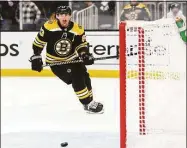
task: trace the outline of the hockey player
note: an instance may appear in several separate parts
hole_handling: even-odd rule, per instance
[[[51,19],[42,26],[40,31],[37,35],[33,43],[34,55],[30,58],[32,70],[40,72],[43,68],[42,67],[43,64],[41,54],[43,48],[47,43],[46,52],[46,63],[51,63],[81,59],[83,60],[83,63],[77,63],[62,65],[56,65],[50,67],[53,73],[63,81],[67,84],[72,84],[73,89],[79,100],[83,105],[85,110],[90,113],[103,113],[103,105],[100,103],[93,100],[91,81],[85,65],[93,65],[94,61],[93,55],[89,53],[85,33],[83,27],[71,21],[71,9],[67,6],[59,6],[56,11],[54,19]]]
[[[122,12],[121,13],[120,19],[121,21],[132,20],[130,21],[134,20],[132,21],[136,20],[149,21],[151,20],[151,15],[149,10],[146,5],[141,2],[140,2],[137,0],[131,0],[129,4],[125,5]]]
[[[186,17],[185,17],[180,9],[180,5],[177,3],[172,3],[170,6],[170,11],[171,12],[167,13],[167,18],[171,18],[171,19],[175,20],[177,26],[179,30],[179,34],[180,34],[182,40],[186,43],[187,43],[187,38],[186,31],[187,33],[186,22]]]

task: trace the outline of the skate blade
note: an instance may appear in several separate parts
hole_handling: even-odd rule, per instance
[[[91,114],[103,114],[104,113],[104,109],[99,112],[96,112],[86,111],[86,113]]]

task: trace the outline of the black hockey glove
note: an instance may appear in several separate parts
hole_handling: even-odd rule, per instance
[[[33,55],[33,57],[32,55],[30,59],[31,65],[32,70],[40,72],[43,70],[43,65],[42,67],[43,64],[41,55]]]
[[[92,54],[90,53],[83,53],[82,52],[81,57],[85,65],[90,65],[94,64],[94,58]]]

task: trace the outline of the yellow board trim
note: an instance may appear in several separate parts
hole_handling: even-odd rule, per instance
[[[1,69],[1,77],[37,77],[53,77],[55,76],[51,71],[50,69],[45,69],[41,72],[32,71],[31,69]],[[146,72],[145,75],[146,79],[162,80],[167,79],[180,80],[180,73],[174,72],[167,73],[159,71],[154,71],[156,72]],[[106,78],[119,78],[119,70],[88,70],[89,73],[91,77]],[[138,77],[138,72],[136,71],[128,71],[127,75],[128,79],[137,79]]]
[[[5,77],[11,77],[9,76],[14,77],[53,77],[55,76],[51,71],[50,69],[45,69],[41,72],[40,73],[36,71],[33,71],[29,69],[1,69],[1,78],[2,76]],[[91,77],[95,77],[110,78],[118,78],[119,76],[119,71],[117,70],[88,70],[89,73]]]

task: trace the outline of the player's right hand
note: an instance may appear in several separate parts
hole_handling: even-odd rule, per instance
[[[34,55],[30,57],[31,66],[32,70],[40,72],[43,70],[43,64],[41,55]]]
[[[92,54],[90,53],[82,53],[81,56],[82,59],[84,64],[86,65],[90,65],[94,64],[94,58]]]

